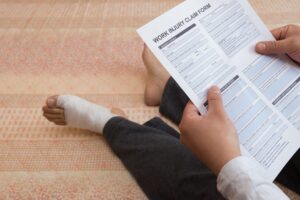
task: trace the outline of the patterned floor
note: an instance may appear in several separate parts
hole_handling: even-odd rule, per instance
[[[143,103],[143,93],[145,81],[145,72],[141,57],[142,43],[135,31],[140,26],[177,4],[178,0],[45,0],[0,0],[0,160],[0,199],[119,199],[147,199],[120,162],[111,152],[102,137],[88,132],[53,126],[41,117],[41,108],[47,95],[66,93],[79,95],[95,102],[110,106],[114,105],[123,108],[132,120],[142,122],[158,114],[157,108],[146,108]],[[300,0],[251,0],[252,5],[270,28],[279,26],[289,23],[300,23]],[[298,199],[294,195],[290,194],[293,199]]]

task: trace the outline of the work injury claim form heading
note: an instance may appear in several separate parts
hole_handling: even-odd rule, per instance
[[[187,0],[138,30],[139,34],[154,54],[189,97],[194,104],[198,106],[200,113],[205,114],[207,110],[207,89],[215,84],[221,88],[224,105],[230,119],[234,122],[239,138],[243,155],[248,156],[257,161],[265,172],[266,177],[273,181],[288,161],[299,148],[300,142],[300,68],[286,56],[265,56],[255,53],[255,44],[260,41],[274,40],[272,35],[246,0]]]

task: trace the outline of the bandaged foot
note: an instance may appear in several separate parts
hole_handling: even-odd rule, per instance
[[[119,109],[113,108],[113,112],[109,109],[105,107],[89,102],[81,98],[76,96],[66,95],[61,95],[59,96],[53,96],[48,98],[46,102],[46,106],[43,107],[44,115],[49,121],[53,122],[58,125],[67,125],[74,128],[84,129],[99,133],[103,133],[104,127],[109,120],[114,117],[119,115],[124,116],[125,115],[123,111]]]

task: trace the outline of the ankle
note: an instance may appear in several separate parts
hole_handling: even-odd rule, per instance
[[[118,108],[111,108],[110,112],[111,110],[111,114],[112,113],[118,116],[120,116],[126,118],[127,118],[126,114],[125,113],[122,109]]]
[[[57,104],[60,107],[64,109],[65,117],[68,126],[75,128],[84,129],[89,130],[93,132],[102,133],[104,127],[108,121],[116,115],[111,112],[108,108],[92,103],[80,98],[75,96],[66,95],[62,95],[58,97]]]

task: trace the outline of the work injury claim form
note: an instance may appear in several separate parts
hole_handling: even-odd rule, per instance
[[[298,66],[286,56],[265,56],[257,54],[254,49],[256,42],[275,39],[246,0],[187,0],[138,30],[139,34],[154,54],[189,97],[194,104],[198,106],[200,112],[205,115],[208,104],[206,99],[208,88],[215,84],[221,88],[224,105],[229,117],[234,123],[238,133],[243,155],[248,156],[258,162],[270,180],[274,180],[279,173],[300,146],[300,66]]]

